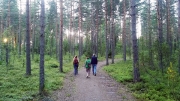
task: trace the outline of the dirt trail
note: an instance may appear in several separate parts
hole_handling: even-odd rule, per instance
[[[77,76],[74,76],[73,73],[70,73],[70,74],[66,76],[63,89],[55,91],[51,97],[53,100],[58,101],[136,101],[134,97],[131,94],[126,88],[124,85],[118,83],[111,78],[103,71],[102,72],[102,68],[105,64],[105,61],[101,62],[99,62],[97,66],[97,74],[96,76],[92,75],[92,70],[91,73],[90,78],[86,78],[86,75],[85,68],[81,68]]]

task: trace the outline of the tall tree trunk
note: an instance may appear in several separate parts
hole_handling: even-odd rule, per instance
[[[33,26],[32,31],[33,29],[32,34],[32,59],[34,59],[34,55],[35,41],[35,24],[36,26],[35,22],[35,18],[36,14],[35,13],[35,8],[34,10],[33,13],[34,11],[33,16]],[[36,0],[35,2],[34,0],[34,8],[35,6]]]
[[[111,52],[112,53],[111,55],[112,61],[112,65],[114,62],[115,48],[115,39],[114,26],[114,0],[111,0],[111,33],[112,39]]]
[[[73,28],[74,24],[74,20],[73,15],[74,17],[74,12],[72,12],[72,30],[73,34],[72,37],[73,35],[73,39],[71,40],[73,40],[72,44],[73,42],[72,47],[72,53],[74,57],[75,55],[75,36],[74,38],[75,34],[75,29]],[[72,11],[74,10],[74,1],[73,4]]]
[[[19,14],[19,27],[18,40],[19,44],[18,45],[18,54],[20,57],[21,53],[21,0],[19,1],[20,5],[19,3],[20,7]]]
[[[39,92],[41,96],[44,92],[45,83],[44,85],[45,78],[44,75],[45,75],[44,70],[44,56],[45,42],[45,37],[44,39],[45,35],[45,31],[44,33],[45,25],[45,7],[44,0],[41,0],[41,13],[40,17],[41,21],[40,19],[41,23],[41,27],[40,36],[40,77],[39,81],[40,79]]]
[[[95,38],[94,37],[95,41],[94,39],[95,43],[95,53],[97,57],[98,55],[98,40],[99,26],[99,0],[97,0],[96,11],[96,25]]]
[[[58,14],[57,10],[56,11],[56,26],[55,30],[56,36],[55,41],[56,39],[56,59],[58,60],[59,59],[58,54],[58,52],[59,54],[58,49],[59,51],[58,46],[59,48],[58,43],[59,43],[58,38],[59,37],[58,32],[59,27],[58,26]],[[57,9],[57,0],[56,1],[56,9]]]
[[[93,41],[95,33],[95,29],[94,25],[95,27],[94,20],[94,11],[93,13],[94,9],[92,7],[91,16],[91,53],[95,53],[95,46],[94,46],[95,44],[94,39]]]
[[[82,50],[81,46],[82,48],[81,43],[81,36],[82,32],[81,34],[82,30],[82,15],[81,4],[81,0],[79,0],[79,60],[81,57],[82,53],[81,50]]]
[[[133,50],[133,68],[134,78],[134,82],[136,82],[140,81],[139,65],[138,62],[139,58],[138,57],[138,46],[137,42],[136,27],[136,14],[137,10],[136,12],[136,6],[135,1],[137,0],[131,0],[131,17],[132,27],[131,25],[132,29],[132,42],[133,46],[132,44],[133,48],[132,46]]]
[[[3,17],[4,16],[0,15],[0,37],[3,38],[2,32],[3,33],[2,29],[4,29],[2,27],[3,23],[2,25],[3,19]],[[2,42],[0,40],[0,61],[2,61]]]
[[[8,18],[7,22],[8,20],[8,25],[6,26],[10,27],[11,23],[10,12],[11,14],[10,8],[10,4],[11,0],[9,0],[8,5]]]
[[[106,65],[109,65],[108,58],[108,34],[107,21],[107,0],[105,0],[105,29],[106,43]]]
[[[178,0],[178,39],[180,39],[180,0]],[[180,40],[176,40],[178,41],[179,55],[179,60],[178,58],[179,62],[178,60],[179,72],[179,76],[180,74],[180,47],[179,43],[180,45]]]
[[[149,4],[148,11],[148,27],[149,41],[149,46],[148,44],[149,48],[149,66],[152,67],[153,65],[153,61],[152,48],[152,43],[151,30],[151,12],[150,7],[151,9],[151,4],[150,0],[148,0],[148,6]]]
[[[31,75],[31,64],[30,51],[30,29],[29,18],[30,20],[29,15],[29,0],[26,0],[26,14],[27,12],[26,17],[27,15],[26,20],[26,24],[27,22],[26,29],[26,75]]]
[[[63,72],[63,0],[60,0],[60,36],[59,45],[60,47],[59,54],[60,68],[60,72]]]
[[[170,55],[172,55],[172,37],[171,33],[172,35],[171,31],[170,18],[171,18],[170,15],[170,1],[168,0],[166,0],[166,7],[167,13],[166,18],[167,16],[166,20],[167,24],[167,44],[169,45],[170,51]],[[169,62],[170,62],[170,61],[169,60]]]
[[[71,8],[70,13],[70,20],[69,24],[70,22],[69,27],[70,32],[70,36],[69,40],[70,38],[69,43],[69,54],[72,55],[72,0],[69,2],[71,2],[70,5]]]
[[[122,37],[123,51],[123,60],[126,61],[126,0],[124,0],[123,8],[124,10],[123,25],[123,30]]]
[[[163,74],[164,71],[163,68],[163,63],[162,58],[163,60],[162,50],[163,36],[162,22],[162,1],[161,0],[157,0],[157,14],[158,24],[158,28],[159,40],[158,38],[159,44],[159,66],[161,69]]]

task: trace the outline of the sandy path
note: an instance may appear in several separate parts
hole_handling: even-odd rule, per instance
[[[79,71],[79,73],[77,76],[73,76],[73,73],[71,73],[67,76],[65,80],[63,89],[55,91],[52,96],[51,98],[55,100],[56,101],[136,101],[132,95],[131,94],[126,88],[125,86],[116,82],[105,73],[102,71],[102,67],[105,65],[105,61],[101,62],[99,62],[97,66],[97,74],[96,76],[92,75],[92,70],[90,78],[86,78],[86,75],[85,68],[81,68]]]

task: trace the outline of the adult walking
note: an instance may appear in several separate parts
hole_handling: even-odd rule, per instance
[[[96,71],[98,60],[95,54],[94,53],[91,59],[92,69],[92,71],[94,76],[96,76],[96,72],[98,71]]]
[[[76,55],[73,59],[74,72],[74,75],[77,75],[78,73],[78,71],[79,61],[77,56]]]

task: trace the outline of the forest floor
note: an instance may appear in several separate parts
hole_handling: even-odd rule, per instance
[[[92,75],[92,70],[91,73],[90,78],[86,78],[86,72],[84,67],[80,68],[79,67],[78,75],[76,76],[73,75],[73,72],[70,73],[65,77],[64,84],[63,88],[54,92],[53,93],[50,98],[51,100],[52,101],[136,101],[136,100],[132,95],[130,91],[128,90],[126,86],[120,83],[118,83],[107,75],[102,69],[106,62],[104,61],[100,62],[99,62],[97,66],[97,74],[96,76]]]

